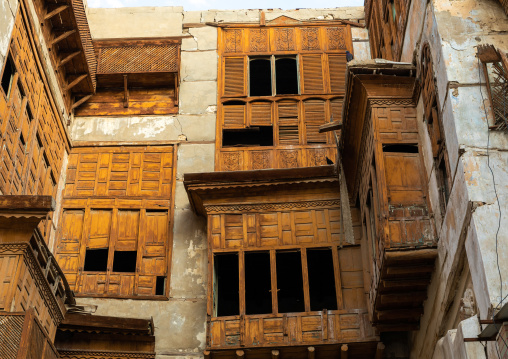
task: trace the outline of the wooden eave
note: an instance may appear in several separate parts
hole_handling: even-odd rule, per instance
[[[59,330],[84,332],[107,333],[153,336],[154,334],[154,327],[151,319],[146,319],[124,318],[119,317],[78,314],[68,313],[58,328]]]
[[[355,27],[364,28],[366,25],[352,21],[339,19],[335,20],[313,20],[303,21],[291,18],[285,16],[281,16],[270,21],[266,21],[263,27],[270,27],[313,26],[325,26],[350,25]],[[211,26],[223,28],[237,28],[259,27],[261,23],[257,22],[207,22],[206,25]],[[281,20],[279,19],[283,17],[287,19]]]
[[[340,143],[340,150],[349,191],[353,197],[356,195],[358,178],[358,163],[362,146],[362,135],[366,118],[370,115],[369,108],[373,101],[384,101],[388,103],[394,101],[404,101],[416,104],[416,99],[419,93],[419,86],[415,78],[416,70],[412,64],[392,62],[377,59],[366,61],[353,61],[349,63],[346,72],[346,92],[344,100],[341,138]]]
[[[282,191],[300,190],[306,188],[315,188],[336,190],[338,197],[338,179],[334,165],[322,166],[302,168],[257,170],[245,171],[195,173],[184,174],[184,184],[192,208],[197,214],[207,216],[205,206],[212,203],[216,205],[236,203],[248,203],[250,197],[259,197],[274,198],[276,193]]]

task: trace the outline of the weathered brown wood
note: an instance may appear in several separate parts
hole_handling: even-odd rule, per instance
[[[77,30],[75,29],[70,29],[72,30],[65,31],[51,40],[49,44],[50,46],[51,47],[52,47],[61,41],[76,33]]]
[[[48,20],[57,15],[65,10],[69,8],[69,5],[62,5],[49,12],[44,15],[44,20]]]
[[[83,97],[79,100],[74,103],[71,108],[72,110],[78,107],[82,104],[89,100],[93,95],[91,94]]]
[[[308,353],[307,358],[310,359],[315,359],[315,348],[311,346],[307,348],[307,355]]]
[[[379,342],[377,345],[376,354],[375,359],[382,359],[384,354],[385,346],[383,343]]]
[[[271,353],[272,359],[278,359],[280,354],[279,350],[272,350]]]
[[[331,131],[340,130],[342,127],[342,123],[337,121],[335,121],[333,122],[319,126],[319,133],[322,133]]]
[[[242,350],[237,350],[236,353],[236,357],[239,359],[243,359],[245,355],[244,351]]]
[[[349,351],[348,351],[349,349],[347,344],[343,344],[341,347],[341,359],[347,359],[348,357]]]
[[[63,66],[74,58],[82,53],[81,49],[77,51],[71,52],[66,54],[62,54],[66,57],[61,58],[61,59],[58,63],[57,68],[59,68]]]
[[[86,78],[88,77],[88,74],[80,74],[72,81],[65,86],[64,90],[67,91],[71,89],[77,85]]]
[[[211,352],[208,350],[204,350],[206,351],[203,351],[204,358],[206,359],[210,359],[211,357]]]
[[[129,98],[128,81],[128,75],[123,75],[124,83],[124,104],[124,108],[128,108],[129,106]]]
[[[66,315],[65,319],[61,322],[61,327],[70,330],[74,329],[87,330],[109,330],[129,334],[143,334],[148,335],[153,334],[154,328],[151,327],[149,319],[145,319],[125,318],[93,315],[73,314],[71,313]]]
[[[0,211],[16,210],[37,211],[50,211],[54,210],[56,206],[56,202],[52,196],[38,195],[40,196],[26,195],[11,195],[9,196],[0,196]]]

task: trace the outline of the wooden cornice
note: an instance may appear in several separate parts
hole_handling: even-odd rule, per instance
[[[264,209],[276,209],[280,207],[295,208],[312,206],[319,202],[321,206],[332,206],[338,204],[338,179],[334,165],[303,168],[277,169],[221,172],[199,173],[184,174],[184,185],[188,194],[191,206],[196,213],[205,216],[209,210],[214,212],[229,211],[244,211]],[[305,193],[305,189],[309,189],[309,195],[296,198],[291,195],[291,191],[300,191],[300,194]],[[317,198],[312,192],[317,188],[329,194]],[[258,198],[254,201],[248,199],[253,197]]]
[[[150,319],[144,319],[124,318],[118,317],[68,313],[59,326],[59,330],[72,331],[87,331],[107,333],[115,333],[153,336],[154,332],[153,323]]]

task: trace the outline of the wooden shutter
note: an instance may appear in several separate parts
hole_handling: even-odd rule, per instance
[[[90,212],[90,223],[88,240],[87,247],[92,249],[97,248],[108,248],[109,244],[110,231],[112,215],[112,210],[96,210],[92,209]]]
[[[146,228],[144,232],[144,246],[141,267],[141,273],[155,275],[166,275],[166,263],[165,259],[166,253],[166,245],[168,238],[168,231],[169,219],[167,211],[146,211]]]
[[[345,87],[346,65],[346,54],[345,53],[341,54],[328,54],[328,61],[330,81],[330,88],[331,92],[336,93],[345,93]]]
[[[60,231],[56,252],[56,259],[72,289],[74,289],[77,279],[77,275],[79,267],[79,257],[83,228],[84,210],[79,209],[77,210],[64,210],[62,214]]]
[[[384,152],[386,184],[388,192],[389,204],[407,204],[424,203],[423,188],[421,178],[423,171],[421,170],[419,153],[389,152]]]
[[[299,123],[298,116],[298,102],[294,101],[282,101],[278,103],[278,129],[279,145],[290,145],[299,144],[299,132],[298,127]]]
[[[246,107],[244,104],[240,105],[232,105],[225,104],[223,107],[223,129],[241,129],[245,127],[245,123]]]
[[[271,117],[272,113],[271,106],[271,102],[252,102],[250,105],[250,126],[268,126],[272,125],[272,121]]]
[[[241,96],[245,95],[245,57],[225,57],[224,60],[224,96]]]
[[[117,236],[115,246],[115,250],[124,251],[136,251],[138,244],[140,210],[119,210],[117,217]]]
[[[301,55],[302,69],[301,73],[303,74],[302,79],[302,89],[304,94],[324,93],[324,81],[322,61],[321,54],[305,54]]]
[[[326,121],[326,102],[323,100],[308,100],[304,102],[304,117],[306,140],[308,144],[313,143],[327,143],[327,137],[326,133],[319,133],[319,126],[323,125]]]
[[[333,119],[333,121],[337,121],[341,122],[342,120],[342,116],[343,98],[336,98],[330,100],[330,108],[331,112],[330,112]]]

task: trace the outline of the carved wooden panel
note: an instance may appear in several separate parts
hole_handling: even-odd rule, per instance
[[[211,245],[213,249],[254,248],[262,248],[286,245],[311,244],[331,243],[340,241],[340,211],[338,201],[326,201],[306,204],[310,206],[317,205],[330,206],[330,209],[323,209],[291,210],[279,212],[252,212],[241,214],[214,214],[209,216],[210,229],[212,236],[212,241]],[[251,238],[250,232],[256,238]],[[290,203],[285,207],[292,207]]]
[[[275,36],[274,47],[273,51],[294,51],[296,48],[295,43],[295,28],[276,28],[273,30]]]
[[[328,50],[346,50],[347,47],[346,42],[346,27],[326,27],[326,36],[328,44]]]
[[[269,52],[269,36],[268,29],[249,29],[249,52]]]
[[[373,110],[374,115],[377,120],[377,123],[379,127],[379,140],[386,143],[405,142],[418,143],[418,134],[416,118],[416,109],[409,107],[380,107]]]
[[[301,42],[302,50],[306,51],[319,50],[321,49],[320,40],[320,28],[316,27],[310,27],[306,28],[301,28],[300,31],[302,44]]]
[[[284,315],[257,316],[253,317],[247,316],[243,320],[238,318],[212,318],[209,324],[210,341],[206,345],[211,349],[219,349],[251,347],[263,347],[303,345],[325,343],[344,343],[359,342],[367,340],[374,340],[375,336],[372,328],[368,322],[367,313],[363,310],[340,310],[336,311],[302,313],[292,313]]]
[[[173,149],[170,145],[166,147],[114,147],[91,149],[75,149],[69,157],[67,180],[64,193],[65,196],[133,196],[164,197],[169,198],[172,186],[173,166]]]
[[[224,52],[229,53],[238,53],[243,52],[243,37],[244,29],[228,29],[224,31]]]

